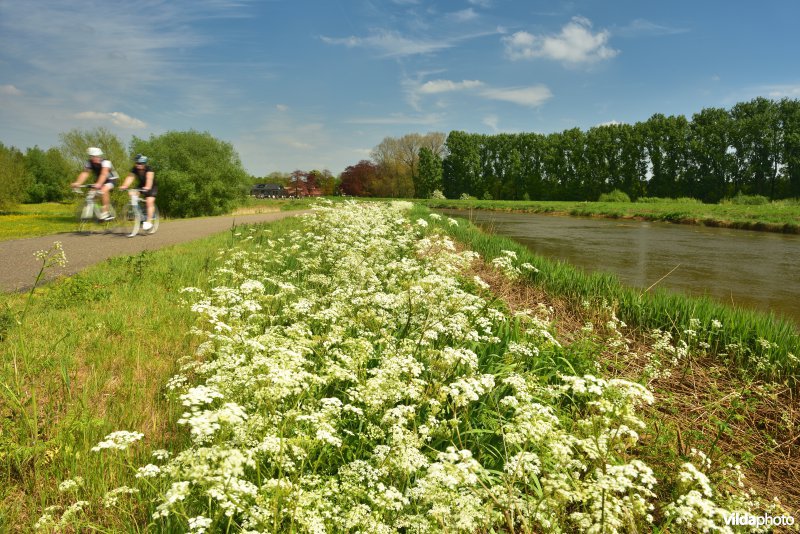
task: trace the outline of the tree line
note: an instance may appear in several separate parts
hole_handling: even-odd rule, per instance
[[[691,117],[655,115],[643,123],[601,125],[585,131],[576,128],[548,135],[532,133],[485,135],[454,131],[447,136],[446,154],[442,160],[441,181],[435,184],[449,198],[457,198],[464,194],[479,198],[562,200],[597,200],[600,194],[621,190],[634,199],[642,196],[663,197],[692,197],[711,203],[740,194],[760,195],[775,199],[800,196],[800,101],[791,99],[775,100],[757,98],[748,102],[738,103],[730,109],[706,108]],[[424,181],[436,180],[438,170],[434,163]]]
[[[187,217],[227,213],[249,194],[251,178],[244,168],[238,155],[231,144],[215,138],[206,132],[190,131],[171,131],[148,139],[133,137],[127,150],[119,138],[104,127],[91,130],[75,129],[60,135],[61,144],[45,151],[37,147],[29,148],[26,152],[0,144],[0,211],[21,203],[60,202],[68,199],[72,195],[69,186],[83,167],[87,158],[86,149],[90,146],[100,147],[115,167],[121,178],[127,175],[133,164],[133,156],[139,152],[147,155],[155,172],[159,190],[158,201],[162,213],[174,217]]]

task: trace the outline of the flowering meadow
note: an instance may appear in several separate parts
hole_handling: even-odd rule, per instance
[[[693,451],[669,480],[661,480],[639,454],[647,428],[640,411],[655,400],[647,386],[627,380],[601,377],[596,364],[556,336],[550,309],[511,310],[472,269],[482,258],[449,239],[443,229],[459,222],[435,214],[416,219],[409,216],[410,203],[347,203],[335,207],[322,203],[293,231],[278,234],[268,227],[240,228],[231,247],[220,251],[210,290],[184,288],[186,303],[199,317],[195,334],[203,340],[196,354],[187,356],[165,389],[184,409],[179,421],[190,438],[183,450],[154,451],[151,463],[130,466],[137,484],[115,488],[99,504],[81,499],[81,479],[64,480],[60,489],[76,496],[73,506],[46,508],[36,526],[44,531],[88,528],[85,509],[101,505],[125,514],[144,505],[156,532],[415,532],[735,532],[746,528],[726,525],[726,516],[759,512],[757,502],[734,485],[723,489],[710,481],[711,462],[703,452]],[[147,435],[121,430],[108,435],[91,453],[124,463],[129,448],[146,446]],[[535,269],[510,251],[490,263],[493,269],[512,279]]]

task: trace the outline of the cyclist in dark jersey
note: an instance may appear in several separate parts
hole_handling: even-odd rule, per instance
[[[102,150],[96,147],[91,147],[87,149],[88,160],[85,164],[84,169],[78,176],[75,182],[70,185],[73,187],[77,187],[83,184],[92,173],[95,178],[95,182],[92,187],[99,190],[102,194],[103,212],[99,215],[100,220],[112,220],[114,216],[109,214],[110,196],[110,192],[115,185],[118,176],[112,164],[109,160],[104,158]]]
[[[120,189],[125,191],[136,178],[137,182],[136,187],[140,189],[142,194],[145,198],[147,210],[147,217],[142,225],[142,229],[148,232],[152,227],[152,222],[154,214],[155,198],[157,194],[157,185],[153,169],[148,164],[148,158],[141,154],[137,154],[135,158],[135,164],[126,178]]]

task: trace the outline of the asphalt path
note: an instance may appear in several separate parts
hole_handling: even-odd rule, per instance
[[[30,289],[41,267],[41,261],[34,256],[35,252],[49,249],[56,241],[60,241],[68,262],[65,267],[54,267],[43,274],[43,279],[48,280],[61,276],[74,274],[87,267],[114,256],[131,255],[146,250],[154,250],[204,237],[229,230],[235,225],[275,221],[286,217],[298,215],[309,211],[288,211],[246,215],[187,219],[162,222],[157,233],[152,235],[139,235],[130,239],[125,233],[103,233],[98,228],[91,234],[63,233],[34,238],[20,239],[0,242],[0,292],[12,292]]]

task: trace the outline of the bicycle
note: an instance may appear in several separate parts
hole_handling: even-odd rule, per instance
[[[125,221],[131,228],[131,232],[127,237],[135,237],[139,232],[143,222],[146,220],[146,213],[147,207],[141,205],[146,203],[146,199],[140,195],[143,189],[130,189],[130,201],[127,206]],[[145,235],[153,234],[158,230],[160,217],[158,207],[154,205],[153,210],[152,227],[145,231]]]
[[[110,217],[106,219],[101,219],[100,216],[104,211],[102,201],[102,197],[99,191],[90,185],[85,184],[73,188],[73,192],[77,194],[83,194],[81,190],[85,188],[88,189],[84,196],[84,203],[78,206],[76,215],[77,223],[77,232],[82,233],[90,233],[89,225],[94,222],[98,222],[104,226],[106,231],[110,231],[116,223],[116,211],[113,205],[109,205],[109,213]]]

